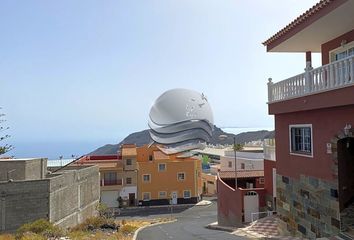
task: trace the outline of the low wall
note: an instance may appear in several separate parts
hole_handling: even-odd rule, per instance
[[[217,205],[218,209],[218,225],[225,226],[241,226],[242,224],[243,215],[242,208],[243,210],[242,195],[242,191],[233,189],[224,182],[218,177],[217,179],[218,199]]]
[[[247,192],[252,191],[257,192],[259,196],[259,211],[263,211],[266,204],[265,197],[266,190],[264,188],[244,189],[239,188],[236,190],[232,188],[228,185],[218,176],[217,180],[218,194],[217,192],[218,198],[218,225],[225,226],[240,226],[244,220],[244,197]]]

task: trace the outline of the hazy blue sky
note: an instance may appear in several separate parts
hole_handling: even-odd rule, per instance
[[[7,116],[11,137],[19,155],[26,155],[20,144],[51,143],[67,143],[76,142],[89,148],[109,142],[116,143],[129,133],[147,128],[148,112],[153,101],[166,90],[179,87],[193,89],[205,93],[213,109],[215,122],[219,126],[258,127],[273,127],[273,118],[267,115],[267,78],[272,76],[275,82],[302,72],[305,66],[304,54],[267,53],[261,43],[313,5],[318,0],[262,0],[252,1],[230,0],[152,0],[120,1],[116,0],[76,1],[28,1],[2,0],[0,4],[0,91],[0,105]],[[319,65],[318,55],[314,65]]]

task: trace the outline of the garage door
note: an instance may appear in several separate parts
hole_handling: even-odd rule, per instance
[[[105,204],[108,207],[118,207],[118,200],[117,202],[118,196],[118,191],[103,191],[101,194],[101,203]]]

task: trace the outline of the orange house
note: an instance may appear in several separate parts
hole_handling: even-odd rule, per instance
[[[201,160],[195,157],[186,157],[176,154],[167,155],[155,145],[149,147],[146,145],[141,147],[137,148],[138,178],[138,197],[139,205],[147,206],[148,205],[177,204],[194,203],[198,202],[202,193],[201,168]]]

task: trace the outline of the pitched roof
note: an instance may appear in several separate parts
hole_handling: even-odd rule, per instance
[[[283,37],[286,37],[287,34],[292,34],[292,30],[303,25],[306,27],[310,19],[327,13],[333,8],[334,8],[347,1],[348,0],[322,0],[316,4],[304,13],[298,17],[282,29],[265,41],[264,40],[263,45],[267,46],[273,43],[277,40]]]
[[[242,171],[237,171],[237,178],[245,178],[260,177],[264,177],[264,171],[262,170],[257,170],[259,171],[253,170],[244,170]],[[219,174],[220,178],[235,178],[235,171],[220,171]]]

